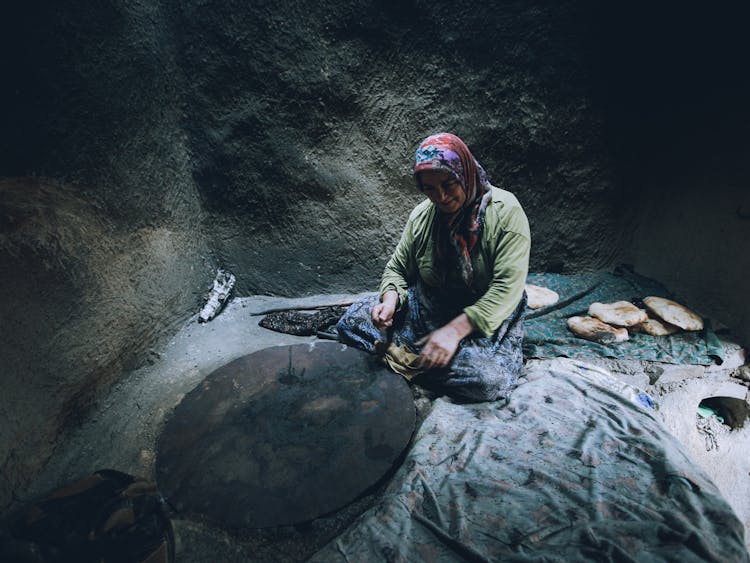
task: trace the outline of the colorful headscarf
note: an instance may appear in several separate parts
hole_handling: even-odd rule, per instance
[[[461,185],[466,195],[466,199],[462,208],[453,214],[444,214],[438,208],[435,226],[437,261],[443,267],[450,246],[457,253],[461,277],[469,288],[473,281],[473,271],[471,263],[472,252],[481,236],[486,208],[491,200],[491,185],[486,173],[460,138],[450,133],[438,133],[427,138],[421,143],[416,153],[414,168],[414,176],[418,187],[420,187],[419,173],[425,170],[441,170],[451,173]]]

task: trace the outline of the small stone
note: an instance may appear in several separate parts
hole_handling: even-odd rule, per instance
[[[750,366],[745,365],[738,368],[738,369],[733,372],[732,376],[743,381],[750,382]]]
[[[699,365],[685,365],[665,364],[663,367],[663,372],[658,379],[659,384],[665,384],[700,378],[704,375],[705,371],[704,367]]]

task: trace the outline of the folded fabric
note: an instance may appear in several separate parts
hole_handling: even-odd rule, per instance
[[[388,347],[384,355],[384,359],[388,366],[396,372],[400,374],[409,381],[426,370],[418,366],[419,360],[419,354],[416,354],[404,346],[398,346],[392,342]]]

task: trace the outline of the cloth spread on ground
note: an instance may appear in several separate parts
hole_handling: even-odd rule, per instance
[[[750,561],[743,539],[743,526],[709,478],[685,454],[681,446],[645,408],[603,386],[591,382],[586,368],[574,360],[557,359],[552,365],[532,367],[504,408],[497,403],[458,405],[439,399],[417,433],[412,448],[379,502],[342,535],[315,554],[312,561],[562,561]]]
[[[707,321],[704,330],[695,332],[682,332],[669,336],[652,336],[645,334],[631,333],[628,341],[606,345],[580,339],[568,330],[566,323],[568,318],[575,315],[586,315],[589,305],[594,302],[608,303],[620,300],[631,301],[649,296],[672,297],[661,284],[623,268],[617,268],[614,273],[602,273],[567,275],[543,273],[528,274],[527,283],[545,287],[557,292],[561,298],[556,304],[528,313],[525,323],[524,356],[531,358],[546,358],[564,356],[575,358],[596,357],[607,357],[665,362],[665,363],[710,365],[716,360],[723,362],[724,349]]]
[[[261,327],[284,333],[298,335],[313,335],[328,328],[337,323],[340,318],[346,311],[347,307],[343,306],[331,306],[327,307],[323,307],[312,313],[294,310],[278,311],[269,314],[263,317],[258,323]]]

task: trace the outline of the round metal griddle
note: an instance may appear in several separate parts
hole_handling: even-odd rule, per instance
[[[372,356],[337,343],[318,343],[268,348],[240,358],[216,370],[181,401],[158,440],[157,481],[162,492],[180,512],[197,514],[228,527],[267,527],[300,523],[339,509],[376,483],[392,466],[407,445],[415,425],[415,409],[410,389],[401,377],[388,370]]]

